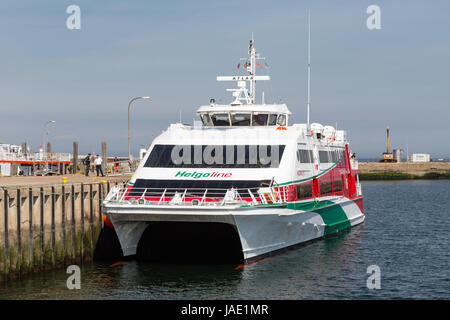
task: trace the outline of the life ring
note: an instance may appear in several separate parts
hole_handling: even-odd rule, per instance
[[[280,193],[279,188],[278,186],[274,187],[273,188],[273,192],[274,198],[278,200],[279,198]]]
[[[273,203],[272,199],[267,193],[263,193],[265,199],[267,203],[271,204]]]

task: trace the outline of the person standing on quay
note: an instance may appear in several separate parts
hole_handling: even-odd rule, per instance
[[[95,171],[95,154],[92,154],[91,157],[91,164],[90,171],[94,173]]]
[[[102,169],[102,159],[98,154],[94,162],[96,166],[97,177],[98,175],[99,177],[99,173],[101,173],[102,178],[104,175]]]
[[[91,154],[89,153],[83,161],[83,162],[85,166],[85,176],[88,176],[89,174],[90,166],[90,162]]]

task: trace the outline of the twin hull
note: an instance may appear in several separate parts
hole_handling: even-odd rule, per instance
[[[135,255],[141,237],[149,223],[161,221],[168,222],[188,222],[221,223],[231,225],[239,236],[244,262],[247,263],[282,249],[338,232],[363,222],[365,217],[362,208],[362,197],[351,199],[344,197],[321,198],[321,200],[268,205],[249,206],[205,207],[187,206],[183,208],[167,205],[163,206],[133,205],[125,204],[109,205],[105,207],[108,217],[113,224],[120,242],[124,256]]]

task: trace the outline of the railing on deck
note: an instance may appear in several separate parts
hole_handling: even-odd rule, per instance
[[[114,186],[110,191],[104,201],[104,205],[113,204],[148,205],[155,206],[165,205],[194,206],[252,205],[284,203],[288,201],[288,187],[284,186],[275,186],[269,187],[247,188],[238,189],[238,188],[225,189],[211,188],[207,189],[203,188],[138,188],[130,186],[126,187],[120,186]]]
[[[8,152],[0,151],[0,160],[7,161],[59,161],[63,161],[70,162],[73,156],[69,153],[27,153],[27,154]]]

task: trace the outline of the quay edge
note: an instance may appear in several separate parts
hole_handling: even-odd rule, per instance
[[[60,268],[73,264],[81,265],[92,261],[99,236],[103,227],[102,202],[110,188],[115,185],[125,182],[126,178],[122,176],[122,182],[119,178],[114,181],[106,181],[38,186],[32,185],[19,187],[15,186],[0,186],[0,281],[17,278],[23,275]]]

